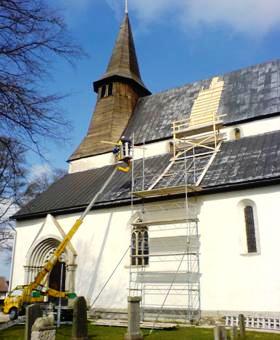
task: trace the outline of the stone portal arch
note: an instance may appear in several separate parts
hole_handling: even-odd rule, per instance
[[[60,244],[61,240],[54,236],[49,236],[39,240],[32,246],[27,255],[27,259],[25,267],[25,284],[32,282],[35,278],[38,272],[42,269],[44,265],[49,259],[52,255],[59,244]],[[67,248],[61,256],[57,264],[49,275],[46,282],[46,286],[52,288],[57,289],[59,286],[57,281],[60,281],[60,275],[62,272],[62,288],[68,291],[73,292],[75,291],[75,276],[76,266],[75,261],[76,255],[69,249]]]

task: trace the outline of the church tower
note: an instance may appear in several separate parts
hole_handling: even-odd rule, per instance
[[[102,141],[117,142],[125,129],[139,97],[145,96],[151,94],[142,81],[139,69],[128,13],[126,13],[123,21],[105,74],[98,80],[93,83],[94,90],[97,94],[97,101],[94,113],[86,136],[76,150],[69,159],[71,161],[104,153],[113,149],[110,145],[102,143]]]

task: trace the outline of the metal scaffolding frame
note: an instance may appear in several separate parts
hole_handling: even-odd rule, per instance
[[[133,296],[140,296],[142,300],[142,314],[143,320],[151,320],[155,323],[160,320],[180,320],[191,323],[197,322],[200,318],[200,246],[199,223],[197,216],[196,207],[190,207],[189,193],[197,192],[201,190],[200,186],[205,175],[220,149],[223,137],[219,130],[223,125],[222,116],[217,113],[224,82],[214,77],[208,89],[202,89],[194,103],[189,118],[172,122],[172,150],[168,164],[158,176],[151,175],[145,171],[145,153],[143,148],[142,167],[142,186],[141,190],[135,184],[134,172],[132,171],[132,191],[131,195],[132,211],[132,230],[144,228],[148,229],[149,237],[149,259],[130,266],[130,277],[129,294]],[[168,207],[162,203],[156,203],[157,208],[151,210],[151,203],[145,204],[145,198],[165,197],[184,194],[185,199],[180,201],[180,208],[172,211],[174,200],[168,202]],[[142,198],[141,212],[134,209],[133,203],[134,197]],[[130,249],[137,248],[144,253],[143,240],[139,239],[140,244],[132,244]],[[131,258],[140,255],[136,251],[132,251]]]

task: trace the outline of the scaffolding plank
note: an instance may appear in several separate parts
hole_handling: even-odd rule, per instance
[[[140,226],[157,225],[163,225],[176,224],[188,222],[196,222],[197,220],[197,219],[179,218],[181,219],[176,218],[178,219],[169,219],[151,220],[145,220],[132,223],[133,226]]]
[[[178,194],[185,193],[186,189],[186,186],[182,185],[183,186],[176,186],[159,188],[150,190],[138,191],[134,192],[133,194],[138,197],[144,198],[165,196],[174,195]],[[197,192],[202,190],[201,187],[193,185],[188,185],[187,188],[187,192]]]
[[[137,277],[136,281],[140,283],[144,283],[163,284],[161,283],[170,284],[170,283],[177,284],[196,283],[198,282],[200,277],[200,273],[194,272],[178,272],[180,273],[172,272],[158,271],[154,272],[144,271],[146,272],[141,272],[137,273]]]
[[[179,235],[181,236],[157,237],[149,237],[149,243],[150,253],[153,254],[163,255],[167,253],[182,252],[186,253],[191,252],[198,252],[200,246],[199,237],[196,235]]]
[[[212,134],[214,130],[213,128],[215,125],[215,130],[218,130],[223,127],[223,123],[220,121],[218,122],[212,123],[212,124],[198,125],[188,126],[190,127],[180,130],[174,131],[174,135],[176,135],[176,138],[181,138],[183,137],[195,135],[207,132],[212,132]]]

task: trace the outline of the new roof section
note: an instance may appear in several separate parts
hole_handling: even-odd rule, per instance
[[[240,185],[262,185],[266,182],[271,182],[277,180],[280,182],[280,131],[243,138],[239,140],[224,142],[221,148],[207,172],[201,184],[203,194],[212,190],[231,190]],[[114,166],[108,166],[100,168],[66,175],[62,179],[55,183],[45,192],[29,203],[16,214],[14,218],[21,219],[40,216],[44,216],[48,213],[57,214],[83,210],[100,188],[104,182],[113,171]],[[109,205],[129,204],[130,199],[131,181],[131,174],[125,174],[121,172],[117,172],[113,178],[107,189],[99,198],[96,206],[105,207]],[[155,181],[167,165],[171,156],[168,154],[157,156],[145,159],[145,178],[144,187],[146,188]],[[142,186],[142,159],[135,161],[135,172],[136,186],[135,190],[141,190]],[[183,174],[182,176],[171,176],[168,181],[161,185],[175,185],[184,184]]]
[[[280,112],[280,59],[262,64],[256,65],[220,76],[219,79],[224,81],[224,88],[222,94],[218,112],[224,116],[223,119],[225,125],[233,124],[239,122],[263,118]],[[138,144],[167,138],[171,136],[171,125],[173,121],[188,118],[193,104],[198,95],[199,91],[203,88],[208,88],[211,82],[211,79],[200,81],[160,93],[140,98],[124,134],[131,138],[134,132],[135,143]]]

